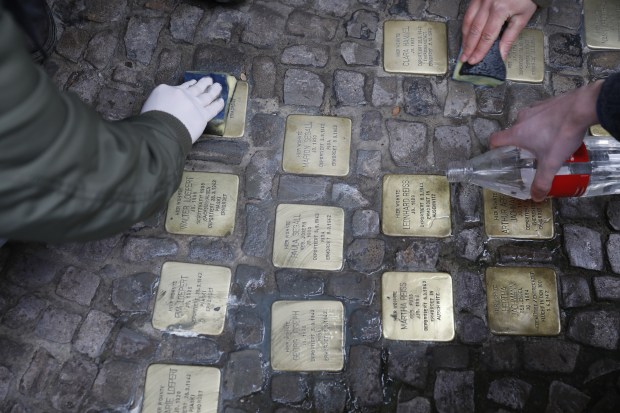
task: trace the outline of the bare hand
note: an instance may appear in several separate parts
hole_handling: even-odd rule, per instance
[[[534,201],[539,202],[545,199],[550,189],[555,175],[563,164],[576,150],[581,144],[589,126],[598,123],[598,118],[596,112],[596,103],[602,84],[601,80],[567,93],[541,102],[532,107],[520,110],[516,123],[510,128],[493,134],[490,138],[491,147],[506,146],[511,145],[525,149],[533,153],[537,160],[537,170],[531,189],[531,196]]]
[[[467,62],[473,65],[481,61],[488,52],[499,35],[503,25],[507,20],[508,24],[500,41],[500,50],[503,60],[507,58],[508,52],[517,39],[520,33],[535,12],[537,7],[533,0],[472,0],[465,15],[462,28],[463,40],[462,53],[460,58],[461,62]]]

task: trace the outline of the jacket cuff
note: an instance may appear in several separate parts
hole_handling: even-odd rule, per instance
[[[549,7],[552,1],[553,0],[532,0],[537,6],[542,8]]]
[[[607,130],[611,135],[618,139],[620,138],[620,73],[616,73],[605,80],[601,88],[597,101],[597,105],[596,109],[599,122],[603,128]]]
[[[185,157],[190,152],[192,145],[191,136],[186,126],[176,117],[168,113],[161,111],[154,110],[143,113],[138,116],[148,119],[153,119],[158,122],[166,124],[171,130],[174,136],[182,148]]]

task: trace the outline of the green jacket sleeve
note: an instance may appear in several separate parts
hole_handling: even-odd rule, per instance
[[[190,133],[179,120],[166,113],[153,111],[117,122],[107,122],[75,96],[59,92],[41,69],[32,63],[19,30],[0,2],[0,238],[49,242],[87,240],[105,237],[121,231],[161,209],[179,185],[186,155],[191,147]]]

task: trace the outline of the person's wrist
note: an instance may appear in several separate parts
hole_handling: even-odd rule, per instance
[[[603,82],[602,80],[598,80],[580,88],[575,97],[574,104],[573,117],[574,121],[578,126],[586,128],[595,124],[599,123],[599,121],[596,109],[597,105],[597,100],[600,93]]]

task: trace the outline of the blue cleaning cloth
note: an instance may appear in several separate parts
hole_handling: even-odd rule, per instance
[[[224,99],[224,109],[209,123],[217,123],[224,122],[228,112],[228,105],[229,99],[232,95],[229,85],[229,75],[221,73],[212,73],[197,71],[188,71],[184,73],[184,82],[192,80],[199,80],[204,77],[211,77],[214,83],[219,83],[222,87],[221,97]]]

